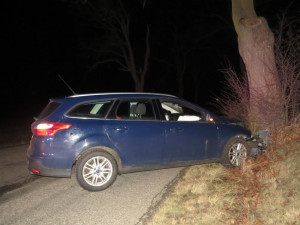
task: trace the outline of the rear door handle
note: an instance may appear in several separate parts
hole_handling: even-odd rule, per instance
[[[124,132],[130,130],[126,127],[117,127],[113,129],[116,131],[119,132]]]

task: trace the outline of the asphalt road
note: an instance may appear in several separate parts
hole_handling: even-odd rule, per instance
[[[29,176],[30,175],[27,168],[26,159],[26,151],[28,147],[28,145],[19,145],[21,146],[17,146],[8,148],[1,148],[0,151],[0,187],[7,185],[11,185],[26,180]]]
[[[159,170],[127,174],[118,176],[116,182],[107,190],[100,192],[89,192],[82,189],[77,183],[75,176],[71,178],[58,178],[42,177],[11,191],[4,193],[0,198],[0,224],[73,224],[90,224],[113,225],[125,225],[144,224],[145,219],[149,216],[168,188],[176,178],[182,168]],[[22,165],[15,163],[21,169]],[[3,171],[6,167],[0,165]],[[10,163],[10,169],[14,167]]]

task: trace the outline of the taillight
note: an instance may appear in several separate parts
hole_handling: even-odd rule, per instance
[[[31,169],[32,172],[36,174],[40,174],[40,171],[36,169]]]
[[[72,126],[71,124],[59,123],[41,123],[37,125],[36,125],[33,130],[33,134],[39,136],[54,136],[54,135],[57,131],[67,129],[71,127]]]

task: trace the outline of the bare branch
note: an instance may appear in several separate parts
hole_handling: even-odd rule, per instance
[[[149,26],[147,26],[147,30],[146,39],[146,51],[144,61],[144,67],[142,71],[141,78],[141,83],[144,84],[146,74],[148,70],[149,61],[150,53],[150,45],[149,41],[150,33]]]

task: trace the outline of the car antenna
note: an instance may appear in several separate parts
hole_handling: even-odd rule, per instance
[[[59,77],[64,83],[71,91],[75,96],[76,94],[73,89],[69,86],[65,80],[58,74]]]

